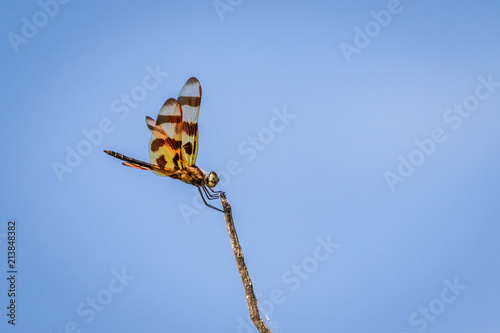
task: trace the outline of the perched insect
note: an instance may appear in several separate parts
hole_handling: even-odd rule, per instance
[[[196,186],[205,204],[211,208],[223,212],[223,211],[207,203],[205,196],[209,200],[217,199],[220,192],[212,189],[220,180],[214,171],[207,173],[195,165],[198,151],[198,118],[201,99],[201,87],[199,81],[192,76],[182,88],[177,99],[170,98],[165,102],[158,115],[156,121],[146,116],[146,123],[152,134],[149,146],[150,156],[150,163],[134,159],[110,150],[104,150],[107,154],[124,161],[123,165],[143,170],[150,170],[160,176],[167,176],[184,182]]]

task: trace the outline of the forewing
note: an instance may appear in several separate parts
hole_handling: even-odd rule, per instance
[[[201,99],[201,86],[197,78],[191,77],[185,84],[180,93],[177,100],[181,107],[182,113],[182,152],[187,166],[195,165],[198,151],[198,118]]]
[[[152,118],[147,117],[146,122],[152,133],[150,144],[150,161],[152,165],[156,165],[161,170],[179,170],[185,167],[185,162],[181,151],[182,137],[182,112],[179,103],[174,99],[170,98],[165,103],[161,109],[155,123]],[[152,169],[156,174],[163,176],[168,175]]]

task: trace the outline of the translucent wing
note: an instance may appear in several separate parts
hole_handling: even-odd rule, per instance
[[[198,118],[201,99],[201,86],[197,78],[191,77],[185,84],[180,93],[177,100],[181,107],[182,117],[182,153],[185,159],[185,162],[187,166],[195,165],[198,151]]]
[[[167,171],[167,173],[153,170],[157,175],[163,176],[167,176],[168,172],[183,169],[185,165],[185,161],[181,150],[182,138],[182,112],[179,104],[175,99],[171,98],[165,102],[158,115],[156,121],[149,117],[146,118],[146,122],[152,133],[150,144],[150,161],[152,165],[156,165],[161,170]]]

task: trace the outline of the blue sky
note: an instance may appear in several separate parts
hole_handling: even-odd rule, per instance
[[[272,332],[499,332],[500,322],[499,260],[500,240],[499,143],[500,67],[499,4],[494,1],[473,2],[408,0],[340,2],[230,1],[123,1],[118,3],[43,0],[5,3],[2,14],[0,127],[2,166],[0,240],[2,276],[7,277],[7,221],[16,219],[16,328],[7,323],[8,280],[1,278],[1,332],[257,332],[248,322],[248,310],[222,214],[200,206],[195,187],[124,166],[101,151],[108,148],[147,162],[150,133],[143,118],[156,116],[165,99],[176,96],[189,76],[198,77],[204,90],[199,121],[200,141],[197,165],[207,171],[216,171],[233,209],[236,227],[256,293]]]

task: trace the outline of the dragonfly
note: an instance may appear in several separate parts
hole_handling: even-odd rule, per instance
[[[149,145],[150,163],[138,160],[110,150],[103,150],[107,154],[124,161],[122,165],[142,170],[150,170],[159,176],[166,176],[196,186],[206,206],[218,211],[224,211],[211,205],[206,200],[216,200],[222,192],[213,190],[220,180],[214,170],[208,173],[195,165],[198,152],[198,119],[201,100],[201,85],[196,77],[190,77],[181,90],[177,99],[169,97],[160,110],[156,120],[146,115],[146,123],[152,134]]]

